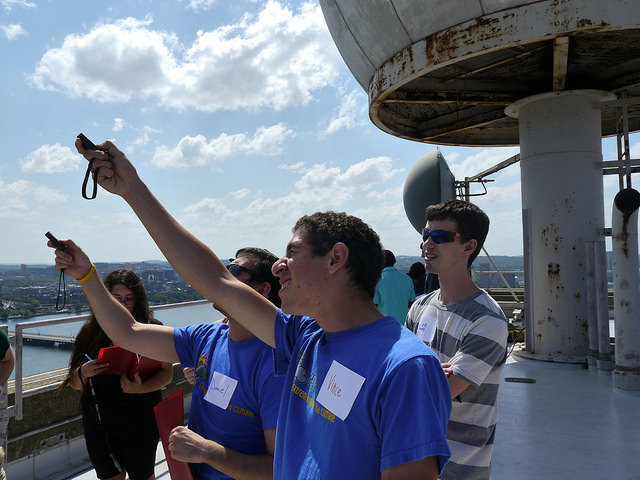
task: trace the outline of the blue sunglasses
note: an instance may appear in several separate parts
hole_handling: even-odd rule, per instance
[[[249,274],[253,279],[255,276],[254,272],[249,269],[238,264],[234,264],[232,263],[227,266],[228,271],[235,277],[237,277],[240,273],[245,272]]]
[[[452,242],[457,238],[468,238],[467,236],[458,232],[452,232],[444,230],[437,230],[431,231],[424,228],[422,237],[424,243],[430,238],[437,244],[447,243]]]

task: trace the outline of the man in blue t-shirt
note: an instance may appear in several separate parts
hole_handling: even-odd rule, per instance
[[[176,426],[169,438],[169,448],[174,459],[189,462],[197,480],[213,480],[235,478],[268,478],[272,476],[278,410],[283,388],[283,379],[274,375],[273,350],[228,315],[224,322],[177,328],[148,324],[132,323],[115,302],[107,302],[101,289],[99,277],[93,275],[97,294],[89,297],[92,308],[103,329],[121,347],[161,361],[181,362],[183,366],[195,368],[195,382],[190,405],[189,428]],[[271,272],[271,266],[277,257],[266,250],[257,248],[242,248],[236,254],[236,258],[227,267],[229,274],[243,285],[279,305],[278,282]],[[77,246],[68,240],[67,245],[78,261],[90,262]]]
[[[446,427],[451,409],[450,391],[443,370],[433,352],[396,321],[380,315],[373,302],[374,291],[382,270],[383,254],[378,235],[360,219],[343,213],[325,212],[302,217],[295,225],[284,256],[274,263],[272,271],[279,279],[282,310],[233,277],[214,253],[177,223],[151,193],[125,155],[110,141],[97,146],[98,150],[86,150],[78,140],[75,147],[100,170],[98,181],[104,189],[124,197],[177,272],[200,293],[220,307],[267,344],[276,348],[277,372],[286,374],[279,416],[274,465],[274,478],[332,478],[435,479],[451,455],[446,440]],[[56,267],[81,279],[92,265],[70,244],[65,252],[56,249]],[[101,294],[98,281],[88,279],[81,284],[89,300]]]

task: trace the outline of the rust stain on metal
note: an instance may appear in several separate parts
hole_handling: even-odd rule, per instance
[[[541,231],[541,239],[545,247],[551,246],[554,250],[558,251],[562,242],[562,237],[559,233],[559,228],[554,224],[552,224],[547,227],[544,227]]]
[[[583,18],[585,19],[581,19],[577,20],[576,24],[579,29],[582,29],[593,26],[594,25],[592,20],[587,18]]]
[[[620,307],[625,313],[629,314],[633,313],[632,302],[627,300],[622,299],[619,303]]]
[[[628,225],[631,217],[631,213],[624,213],[623,215],[622,230],[621,234],[616,237],[623,242],[622,247],[622,251],[626,258],[630,257],[629,256],[629,247],[628,242],[629,238]]]

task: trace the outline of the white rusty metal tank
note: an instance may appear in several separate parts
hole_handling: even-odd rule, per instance
[[[359,83],[369,93],[370,117],[376,126],[391,134],[413,140],[444,145],[511,145],[519,143],[517,120],[505,116],[504,108],[516,100],[543,92],[582,89],[599,89],[619,94],[625,89],[631,97],[640,94],[640,2],[633,0],[558,0],[548,1],[494,0],[320,0],[324,15],[335,42],[347,65]],[[603,109],[602,130],[604,135],[616,134],[613,109]],[[640,130],[640,109],[633,107],[630,112],[630,130]]]
[[[520,145],[524,250],[526,278],[527,351],[532,357],[555,361],[585,362],[588,350],[586,272],[586,242],[604,242],[604,213],[601,135],[615,135],[621,102],[628,106],[628,131],[640,130],[640,0],[319,0],[329,29],[341,54],[360,85],[368,92],[370,120],[385,132],[410,140],[446,145]],[[640,386],[640,358],[630,373]]]

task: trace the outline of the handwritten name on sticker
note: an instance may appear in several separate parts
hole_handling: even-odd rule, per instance
[[[330,379],[328,389],[329,393],[337,397],[341,397],[342,393],[342,389],[340,387],[335,381],[335,375],[333,375]]]
[[[214,372],[212,376],[208,390],[204,398],[211,403],[221,408],[226,409],[237,386],[238,381],[219,372]]]
[[[365,382],[365,378],[334,360],[321,386],[316,400],[343,421],[347,418],[359,392]]]
[[[431,343],[435,335],[437,327],[437,318],[424,315],[420,318],[416,334],[420,340],[429,344]]]

